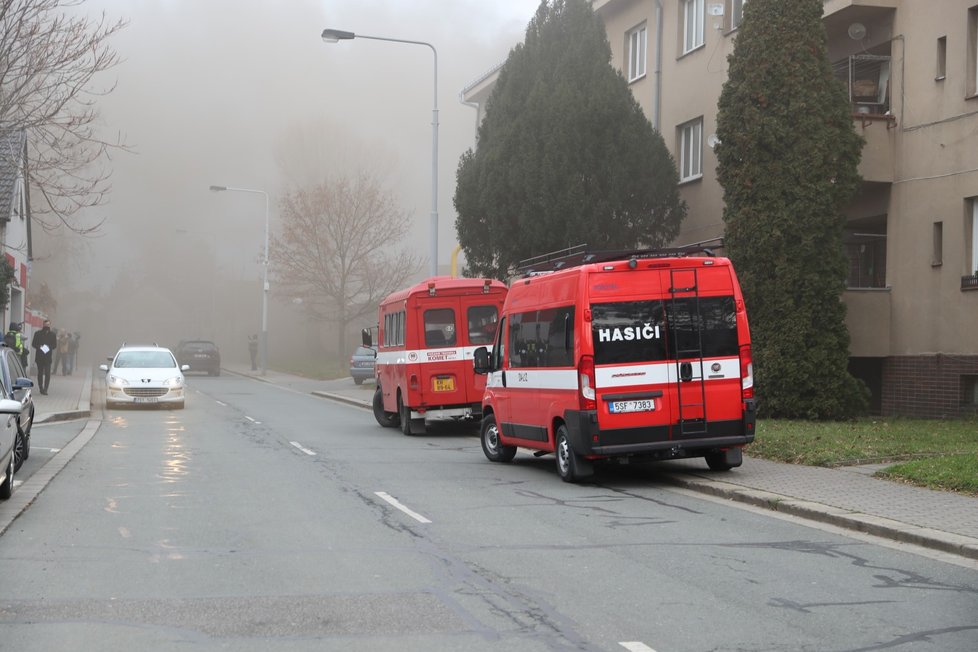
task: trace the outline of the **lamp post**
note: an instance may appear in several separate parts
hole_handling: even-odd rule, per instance
[[[438,220],[437,195],[438,184],[437,180],[438,168],[438,119],[437,96],[437,51],[431,43],[426,42],[364,35],[352,32],[327,28],[322,31],[322,40],[328,43],[336,43],[342,40],[351,40],[355,38],[419,45],[429,47],[433,53],[434,71],[432,125],[432,156],[430,238],[430,276],[437,276]]]
[[[262,190],[229,187],[225,186],[211,185],[210,190],[215,192],[228,191],[252,193],[265,195],[265,221],[262,292],[262,311],[260,344],[260,374],[265,375],[267,371],[267,345],[268,341],[267,318],[269,284],[268,279],[269,255],[269,196],[267,192]]]

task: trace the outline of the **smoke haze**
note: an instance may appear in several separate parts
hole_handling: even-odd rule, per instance
[[[260,330],[261,264],[264,229],[264,197],[258,193],[209,192],[210,185],[263,190],[269,193],[271,225],[275,232],[277,198],[285,189],[361,168],[377,172],[415,222],[407,245],[428,254],[431,180],[432,54],[428,47],[361,39],[325,45],[319,35],[326,26],[367,35],[430,42],[438,50],[439,172],[439,266],[446,270],[455,243],[453,197],[458,157],[475,142],[475,110],[459,103],[459,90],[502,61],[523,35],[538,0],[402,0],[331,1],[293,0],[88,0],[81,8],[87,15],[129,19],[129,25],[110,43],[123,59],[113,76],[98,81],[114,92],[97,100],[107,140],[119,133],[132,151],[112,156],[112,190],[107,203],[83,216],[87,222],[105,221],[97,238],[35,232],[32,285],[47,282],[58,304],[54,326],[83,332],[82,361],[110,356],[123,340],[175,345],[180,339],[214,339],[228,360],[247,358],[246,336]],[[302,323],[300,306],[274,292],[269,306],[269,359],[299,355],[310,347],[323,349],[322,325]]]

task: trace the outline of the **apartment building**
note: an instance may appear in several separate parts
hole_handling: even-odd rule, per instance
[[[978,412],[978,0],[824,0],[824,17],[830,59],[841,83],[848,89],[855,129],[866,139],[860,169],[864,184],[847,209],[846,245],[850,266],[845,298],[850,336],[850,369],[872,389],[872,411],[885,415],[951,417]],[[614,59],[653,125],[661,132],[676,161],[689,213],[676,244],[703,242],[723,236],[723,192],[716,178],[715,136],[717,104],[747,0],[592,0],[592,6],[605,24]],[[484,107],[496,75],[493,71],[463,89],[463,100]]]

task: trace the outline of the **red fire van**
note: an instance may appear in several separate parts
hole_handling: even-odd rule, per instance
[[[518,446],[556,455],[558,474],[568,482],[590,476],[595,460],[626,457],[661,459],[704,457],[711,470],[727,470],[742,463],[742,446],[754,440],[755,412],[750,338],[743,298],[732,264],[725,258],[691,254],[697,249],[591,253],[581,252],[557,258],[544,258],[525,267],[525,276],[511,282],[493,349],[478,348],[473,358],[476,374],[487,374],[481,433],[482,447],[490,461],[512,461]]]
[[[374,416],[380,425],[387,427],[399,425],[405,434],[419,434],[425,432],[425,419],[479,417],[486,378],[474,374],[472,360],[474,349],[481,345],[491,345],[495,337],[499,314],[507,292],[505,284],[496,280],[433,277],[406,289],[392,293],[380,303],[376,366],[377,386],[373,401]],[[371,345],[371,333],[364,330],[364,345]]]

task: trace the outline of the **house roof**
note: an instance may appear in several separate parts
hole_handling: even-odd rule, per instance
[[[26,142],[26,132],[22,129],[12,131],[0,132],[0,220],[9,220],[13,212],[13,203],[16,197],[17,181],[22,172],[24,161],[24,149]]]

